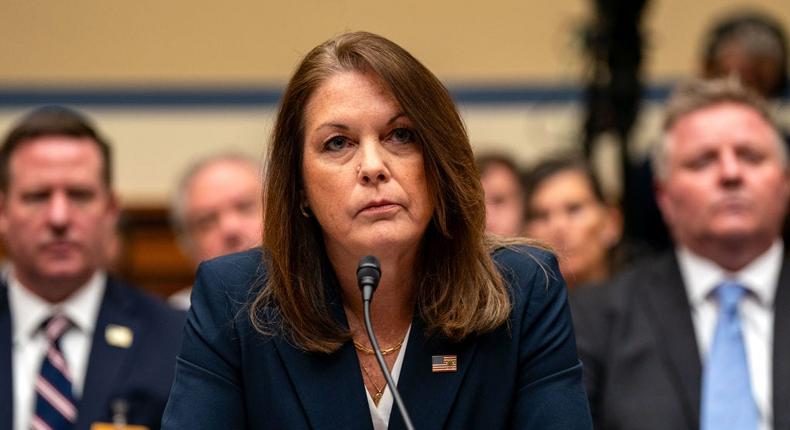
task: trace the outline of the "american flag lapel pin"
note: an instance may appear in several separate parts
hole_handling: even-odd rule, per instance
[[[447,372],[457,372],[457,355],[433,355],[432,358],[432,372],[436,373]]]

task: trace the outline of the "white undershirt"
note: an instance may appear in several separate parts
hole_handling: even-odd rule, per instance
[[[75,398],[79,399],[82,393],[97,316],[104,293],[106,280],[106,273],[96,272],[86,285],[81,287],[64,301],[57,304],[52,304],[42,299],[20,284],[11,270],[8,277],[9,302],[12,321],[12,355],[14,410],[13,422],[15,430],[28,430],[35,405],[35,394],[34,383],[40,371],[42,361],[48,347],[45,335],[40,328],[42,323],[55,313],[61,313],[68,317],[74,326],[62,336],[61,345],[66,363],[73,379],[73,390]]]
[[[167,303],[172,307],[179,310],[183,310],[188,311],[190,307],[191,303],[191,298],[192,286],[179,290],[174,293],[167,298]]]
[[[385,389],[378,405],[375,404],[369,392],[363,385],[365,391],[371,415],[374,430],[387,430],[394,399],[388,386]],[[398,354],[395,362],[390,372],[393,380],[397,385],[408,342],[411,326],[409,326]]]
[[[774,319],[774,300],[782,263],[783,245],[781,241],[776,241],[769,249],[737,273],[728,272],[711,261],[693,253],[684,247],[677,250],[678,261],[692,311],[692,318],[702,363],[706,362],[718,317],[718,303],[713,291],[723,280],[736,280],[749,290],[739,304],[739,313],[748,361],[753,394],[759,413],[759,430],[772,430],[773,417],[772,404],[772,367]]]

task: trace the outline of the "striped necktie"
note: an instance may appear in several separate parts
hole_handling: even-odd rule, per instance
[[[718,320],[704,370],[702,391],[701,430],[713,430],[726,429],[735,430],[758,429],[758,411],[752,395],[748,362],[738,309],[738,303],[747,291],[737,282],[727,281],[718,286],[715,292],[719,302]]]
[[[77,412],[75,401],[72,390],[72,378],[64,358],[60,344],[61,337],[72,327],[72,323],[64,315],[56,315],[45,322],[43,327],[48,343],[46,354],[42,362],[41,370],[35,384],[36,399],[34,416],[31,422],[31,430],[53,430],[72,429],[76,420]]]

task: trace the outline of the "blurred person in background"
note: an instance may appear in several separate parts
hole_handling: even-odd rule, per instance
[[[547,244],[557,253],[562,273],[569,287],[577,285],[602,281],[608,279],[614,268],[613,251],[622,234],[622,218],[618,209],[607,203],[598,179],[588,164],[580,159],[559,158],[541,162],[529,171],[525,185],[526,201],[526,235]]]
[[[579,288],[573,296],[573,314],[589,398],[597,429],[790,429],[790,285],[790,264],[780,234],[790,195],[787,149],[763,99],[734,79],[693,82],[678,88],[668,102],[662,137],[652,153],[656,174],[657,201],[677,247],[655,258],[651,258],[624,270],[601,288]]]
[[[742,10],[727,14],[713,22],[701,41],[699,60],[699,75],[706,79],[731,77],[740,79],[744,85],[756,91],[769,101],[778,101],[787,93],[788,75],[788,50],[786,33],[779,21],[762,12],[750,10]],[[629,215],[634,218],[631,227],[637,234],[626,238],[626,247],[631,254],[659,253],[671,249],[670,235],[655,200],[653,185],[654,168],[647,157],[637,164],[632,173],[633,185],[637,190],[631,194],[633,198]],[[781,135],[790,147],[790,139],[786,125],[781,125]],[[790,239],[790,219],[785,222],[784,239]]]
[[[524,193],[520,171],[514,162],[509,157],[502,155],[489,154],[477,157],[476,162],[485,196],[486,216],[486,232],[505,237],[516,237],[523,235],[524,221]]]
[[[775,19],[766,14],[754,11],[740,11],[728,15],[715,22],[707,33],[703,45],[701,72],[702,76],[709,79],[736,76],[741,80],[744,85],[755,90],[766,99],[780,98],[787,90],[788,52],[786,35],[780,23]]]
[[[755,90],[768,101],[775,104],[782,103],[783,96],[787,96],[789,63],[787,35],[780,21],[774,18],[768,13],[752,9],[742,9],[726,14],[712,23],[703,40],[701,57],[700,74],[706,78],[734,77],[741,80],[744,85]],[[790,149],[790,132],[786,123],[779,123],[780,129],[786,144]],[[790,216],[784,221],[783,238],[786,242],[790,239]]]
[[[262,232],[261,223],[262,210],[261,185],[261,174],[259,163],[245,155],[234,153],[221,153],[204,158],[192,164],[185,172],[179,182],[171,203],[171,220],[182,248],[191,260],[195,268],[203,261],[227,254],[246,250],[260,244]],[[186,288],[172,295],[168,300],[172,306],[182,309],[189,309],[191,288]]]
[[[81,114],[69,109],[53,106],[38,109],[23,117],[7,135],[0,150],[0,227],[11,266],[6,278],[0,285],[0,428],[20,430],[39,429],[89,429],[96,422],[122,422],[158,430],[172,380],[176,354],[184,319],[184,313],[173,310],[164,303],[108,275],[104,269],[108,260],[108,232],[113,231],[118,215],[118,201],[110,183],[113,172],[110,146]]]

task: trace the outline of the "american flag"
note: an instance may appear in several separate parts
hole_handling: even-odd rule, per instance
[[[439,372],[453,372],[457,371],[457,355],[436,355],[432,357],[432,371],[436,373]]]

